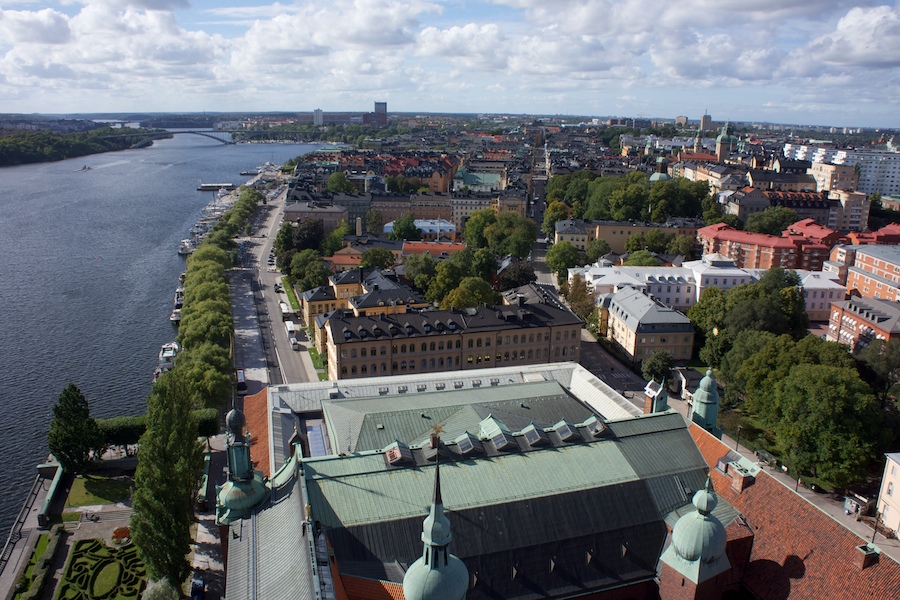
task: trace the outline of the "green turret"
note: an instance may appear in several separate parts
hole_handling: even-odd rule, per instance
[[[226,417],[226,431],[228,466],[228,480],[221,486],[217,486],[217,523],[223,525],[250,515],[251,511],[262,504],[268,496],[269,492],[262,474],[252,468],[248,441],[244,434],[245,418],[241,411],[232,409]]]
[[[406,600],[461,600],[465,597],[469,581],[468,572],[463,562],[457,557],[449,552],[449,544],[452,538],[449,520],[444,513],[441,494],[439,468],[439,463],[436,467],[434,498],[428,515],[424,521],[421,538],[424,546],[423,555],[410,566],[403,579],[403,592]]]
[[[722,431],[716,427],[717,422],[719,399],[717,384],[710,368],[702,379],[693,395],[692,402],[693,407],[692,411],[691,420],[713,434],[717,437],[721,438]]]

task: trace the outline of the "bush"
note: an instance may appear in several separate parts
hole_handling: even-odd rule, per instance
[[[123,416],[106,419],[97,419],[96,421],[101,431],[104,443],[113,446],[123,446],[138,443],[146,428],[146,420],[144,415],[138,416]]]
[[[213,437],[219,433],[219,411],[214,408],[207,408],[193,411],[198,421],[198,437]]]
[[[43,555],[38,559],[32,574],[31,584],[27,591],[20,596],[20,600],[35,600],[41,597],[52,562],[62,537],[63,529],[61,525],[55,525],[51,528],[48,545]]]

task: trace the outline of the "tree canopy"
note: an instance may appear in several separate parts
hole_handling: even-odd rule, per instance
[[[588,262],[593,263],[597,261],[601,257],[611,252],[611,247],[605,240],[598,238],[587,243],[585,251],[585,255]]]
[[[641,372],[644,379],[660,382],[671,380],[671,375],[672,355],[668,351],[661,349],[655,349],[652,354],[641,362]]]
[[[569,242],[565,241],[554,245],[547,251],[545,259],[548,267],[550,271],[556,274],[559,279],[566,279],[568,269],[583,264],[583,258],[578,248]]]
[[[744,225],[744,230],[750,232],[763,233],[778,236],[791,225],[798,221],[798,214],[793,210],[785,207],[777,206],[771,206],[758,213],[751,214]]]
[[[406,213],[393,222],[393,230],[387,237],[392,240],[416,241],[421,240],[421,230],[415,227],[414,219],[411,213]]]
[[[343,172],[338,171],[331,174],[326,185],[326,189],[331,192],[338,193],[352,193],[356,191],[355,186],[351,183]]]
[[[538,231],[537,225],[532,220],[513,212],[502,212],[496,215],[492,209],[488,208],[474,212],[465,223],[464,239],[469,246],[477,249],[488,248],[494,256],[502,256],[512,255],[523,259],[530,251],[536,238]]]
[[[148,399],[147,430],[141,438],[139,459],[135,477],[135,487],[131,525],[132,537],[152,580],[166,579],[178,589],[190,573],[190,564],[187,559],[191,541],[190,527],[194,520],[193,508],[203,466],[203,448],[197,437],[197,423],[191,411],[191,391],[182,374],[175,370],[162,375],[156,382]]]
[[[67,473],[84,473],[88,471],[104,447],[102,432],[95,421],[90,415],[88,402],[84,394],[71,382],[63,391],[53,409],[54,416],[48,436],[48,444],[50,451]]]
[[[389,249],[380,247],[370,248],[363,252],[360,264],[361,268],[369,268],[390,269],[394,264],[394,254]]]
[[[664,264],[661,260],[652,255],[648,250],[640,250],[629,253],[628,258],[623,264],[626,266],[658,266]]]

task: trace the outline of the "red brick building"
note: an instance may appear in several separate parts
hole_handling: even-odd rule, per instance
[[[738,231],[723,223],[718,223],[698,230],[697,235],[703,254],[717,253],[732,259],[737,267],[765,269],[780,267],[787,269],[821,270],[823,262],[828,258],[829,246],[807,238],[800,234],[787,234],[781,237],[766,234]]]
[[[855,252],[852,262],[847,266],[847,277],[846,284],[848,291],[856,290],[858,294],[866,298],[900,301],[900,247],[884,245],[868,245],[847,248]]]
[[[888,341],[893,337],[900,335],[900,305],[892,301],[858,297],[854,297],[848,300],[832,303],[827,339],[848,345],[853,353],[860,350],[873,341],[878,340]]]

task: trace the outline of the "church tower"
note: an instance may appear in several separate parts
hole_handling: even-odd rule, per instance
[[[713,375],[712,369],[708,369],[705,376],[701,380],[696,391],[693,393],[691,420],[711,433],[721,440],[722,430],[717,427],[717,421],[719,401],[718,387]]]
[[[724,526],[712,513],[718,502],[710,476],[704,488],[695,493],[692,502],[696,511],[684,515],[676,523],[672,531],[671,542],[660,558],[661,565],[660,578],[660,597],[664,600],[709,600],[721,598],[724,586],[724,574],[732,568],[726,554],[727,534]]]
[[[444,513],[441,494],[439,467],[439,461],[435,471],[435,483],[433,501],[428,515],[424,520],[421,538],[423,542],[423,554],[409,568],[403,578],[403,592],[406,600],[463,600],[467,592],[469,580],[468,572],[463,562],[457,557],[449,552],[449,544],[452,538],[449,520]],[[439,437],[437,443],[438,450],[440,445]]]

